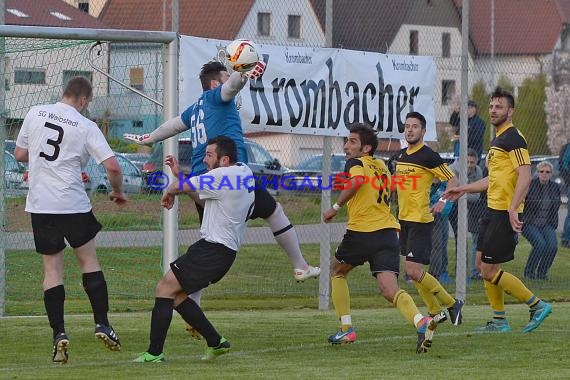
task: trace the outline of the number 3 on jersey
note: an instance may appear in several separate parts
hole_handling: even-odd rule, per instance
[[[39,153],[39,156],[44,158],[48,161],[54,161],[58,158],[60,151],[60,145],[62,141],[64,135],[64,131],[62,127],[58,125],[47,122],[44,125],[44,127],[57,131],[58,133],[57,139],[47,139],[47,144],[53,146],[53,154],[49,155],[43,152],[43,151]]]
[[[193,148],[195,148],[200,144],[206,144],[207,140],[206,130],[203,122],[204,118],[204,112],[200,103],[198,106],[198,117],[196,121],[196,113],[192,114],[190,122],[191,122],[191,129],[190,127],[191,139]]]

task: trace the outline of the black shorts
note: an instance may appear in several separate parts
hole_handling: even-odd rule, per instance
[[[400,254],[406,258],[406,261],[414,262],[427,265],[430,263],[430,259],[432,246],[432,238],[433,222],[425,223],[413,222],[400,220],[400,224],[401,228],[399,236],[400,248]]]
[[[277,203],[273,196],[264,188],[256,187],[254,191],[255,197],[255,203],[253,212],[249,218],[251,220],[258,218],[266,219],[273,214],[277,206]],[[203,219],[203,214],[204,210],[202,206],[195,204],[199,215],[200,224]]]
[[[231,267],[236,257],[236,252],[222,244],[209,242],[203,239],[200,239],[189,247],[186,253],[170,264],[170,268],[186,294],[191,294],[212,284],[217,282],[224,277]]]
[[[66,214],[45,214],[31,213],[31,219],[35,245],[38,253],[46,255],[56,254],[66,248],[65,238],[72,248],[77,248],[82,246],[94,238],[103,227],[97,220],[91,211],[86,213]]]
[[[395,229],[390,228],[371,232],[360,232],[348,230],[345,234],[342,241],[336,251],[335,257],[339,262],[343,262],[354,267],[362,265],[367,261],[370,266],[370,270],[373,275],[379,272],[390,271],[399,274],[398,236]]]
[[[480,220],[479,227],[479,234],[477,244],[477,250],[482,252],[481,257],[482,262],[492,264],[504,263],[514,259],[514,253],[518,240],[518,234],[514,232],[510,223],[508,211],[491,209],[487,208],[483,216]]]

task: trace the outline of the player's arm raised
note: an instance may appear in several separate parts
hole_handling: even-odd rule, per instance
[[[134,142],[140,145],[150,145],[164,140],[168,138],[176,135],[188,129],[182,120],[180,116],[174,118],[167,121],[161,125],[155,130],[149,134],[143,134],[141,135],[125,133],[123,136],[124,139]]]
[[[234,98],[241,90],[245,86],[249,79],[254,79],[258,78],[262,76],[265,70],[266,65],[263,61],[259,61],[253,69],[247,72],[233,72],[228,79],[222,86],[221,91],[221,96],[223,101],[227,102]]]

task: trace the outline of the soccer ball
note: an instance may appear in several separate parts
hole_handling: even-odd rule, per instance
[[[254,68],[259,60],[258,51],[256,45],[251,40],[245,39],[238,39],[231,42],[226,48],[226,57],[233,70],[241,72],[247,72]]]

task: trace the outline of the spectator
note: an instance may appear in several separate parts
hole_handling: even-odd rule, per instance
[[[485,124],[478,114],[478,107],[477,103],[469,99],[467,112],[468,116],[468,149],[474,149],[477,153],[478,162],[483,151],[483,147],[485,128]],[[459,158],[459,145],[460,123],[460,106],[458,103],[454,108],[454,109],[449,122],[454,128],[454,136],[451,138],[454,143],[454,156]]]
[[[524,277],[528,279],[534,279],[547,280],[547,273],[552,264],[557,252],[557,244],[556,231],[558,224],[558,211],[561,205],[560,190],[559,185],[551,179],[552,175],[553,167],[551,163],[547,161],[542,161],[537,166],[538,177],[532,180],[525,201],[525,207],[523,217],[524,222],[523,227],[522,234],[530,243],[532,247],[524,269]]]
[[[470,193],[466,195],[467,199],[467,230],[472,234],[471,257],[471,279],[481,279],[480,274],[476,266],[476,245],[478,237],[478,228],[479,222],[484,210],[486,202],[485,198],[476,193]],[[467,183],[473,183],[483,178],[483,170],[477,164],[480,155],[473,149],[469,149],[467,159]],[[458,220],[457,203],[453,203],[454,206],[449,215],[449,220],[457,240],[457,228]],[[456,162],[455,164],[451,165],[451,169],[458,175],[458,166]]]
[[[448,216],[453,208],[454,202],[447,202],[441,212],[434,214],[434,221],[432,235],[433,246],[432,247],[429,269],[429,273],[433,276],[437,278],[440,283],[448,285],[451,281],[447,270],[448,264],[448,255],[447,248],[449,236],[449,221]],[[433,207],[440,199],[447,186],[447,182],[442,182],[435,176],[430,192],[430,207]]]
[[[560,176],[564,181],[567,186],[569,199],[570,199],[570,149],[567,148],[570,146],[569,142],[561,148],[559,156],[559,170]],[[566,248],[570,248],[570,211],[566,217],[563,228],[563,232],[561,238],[561,246]]]

